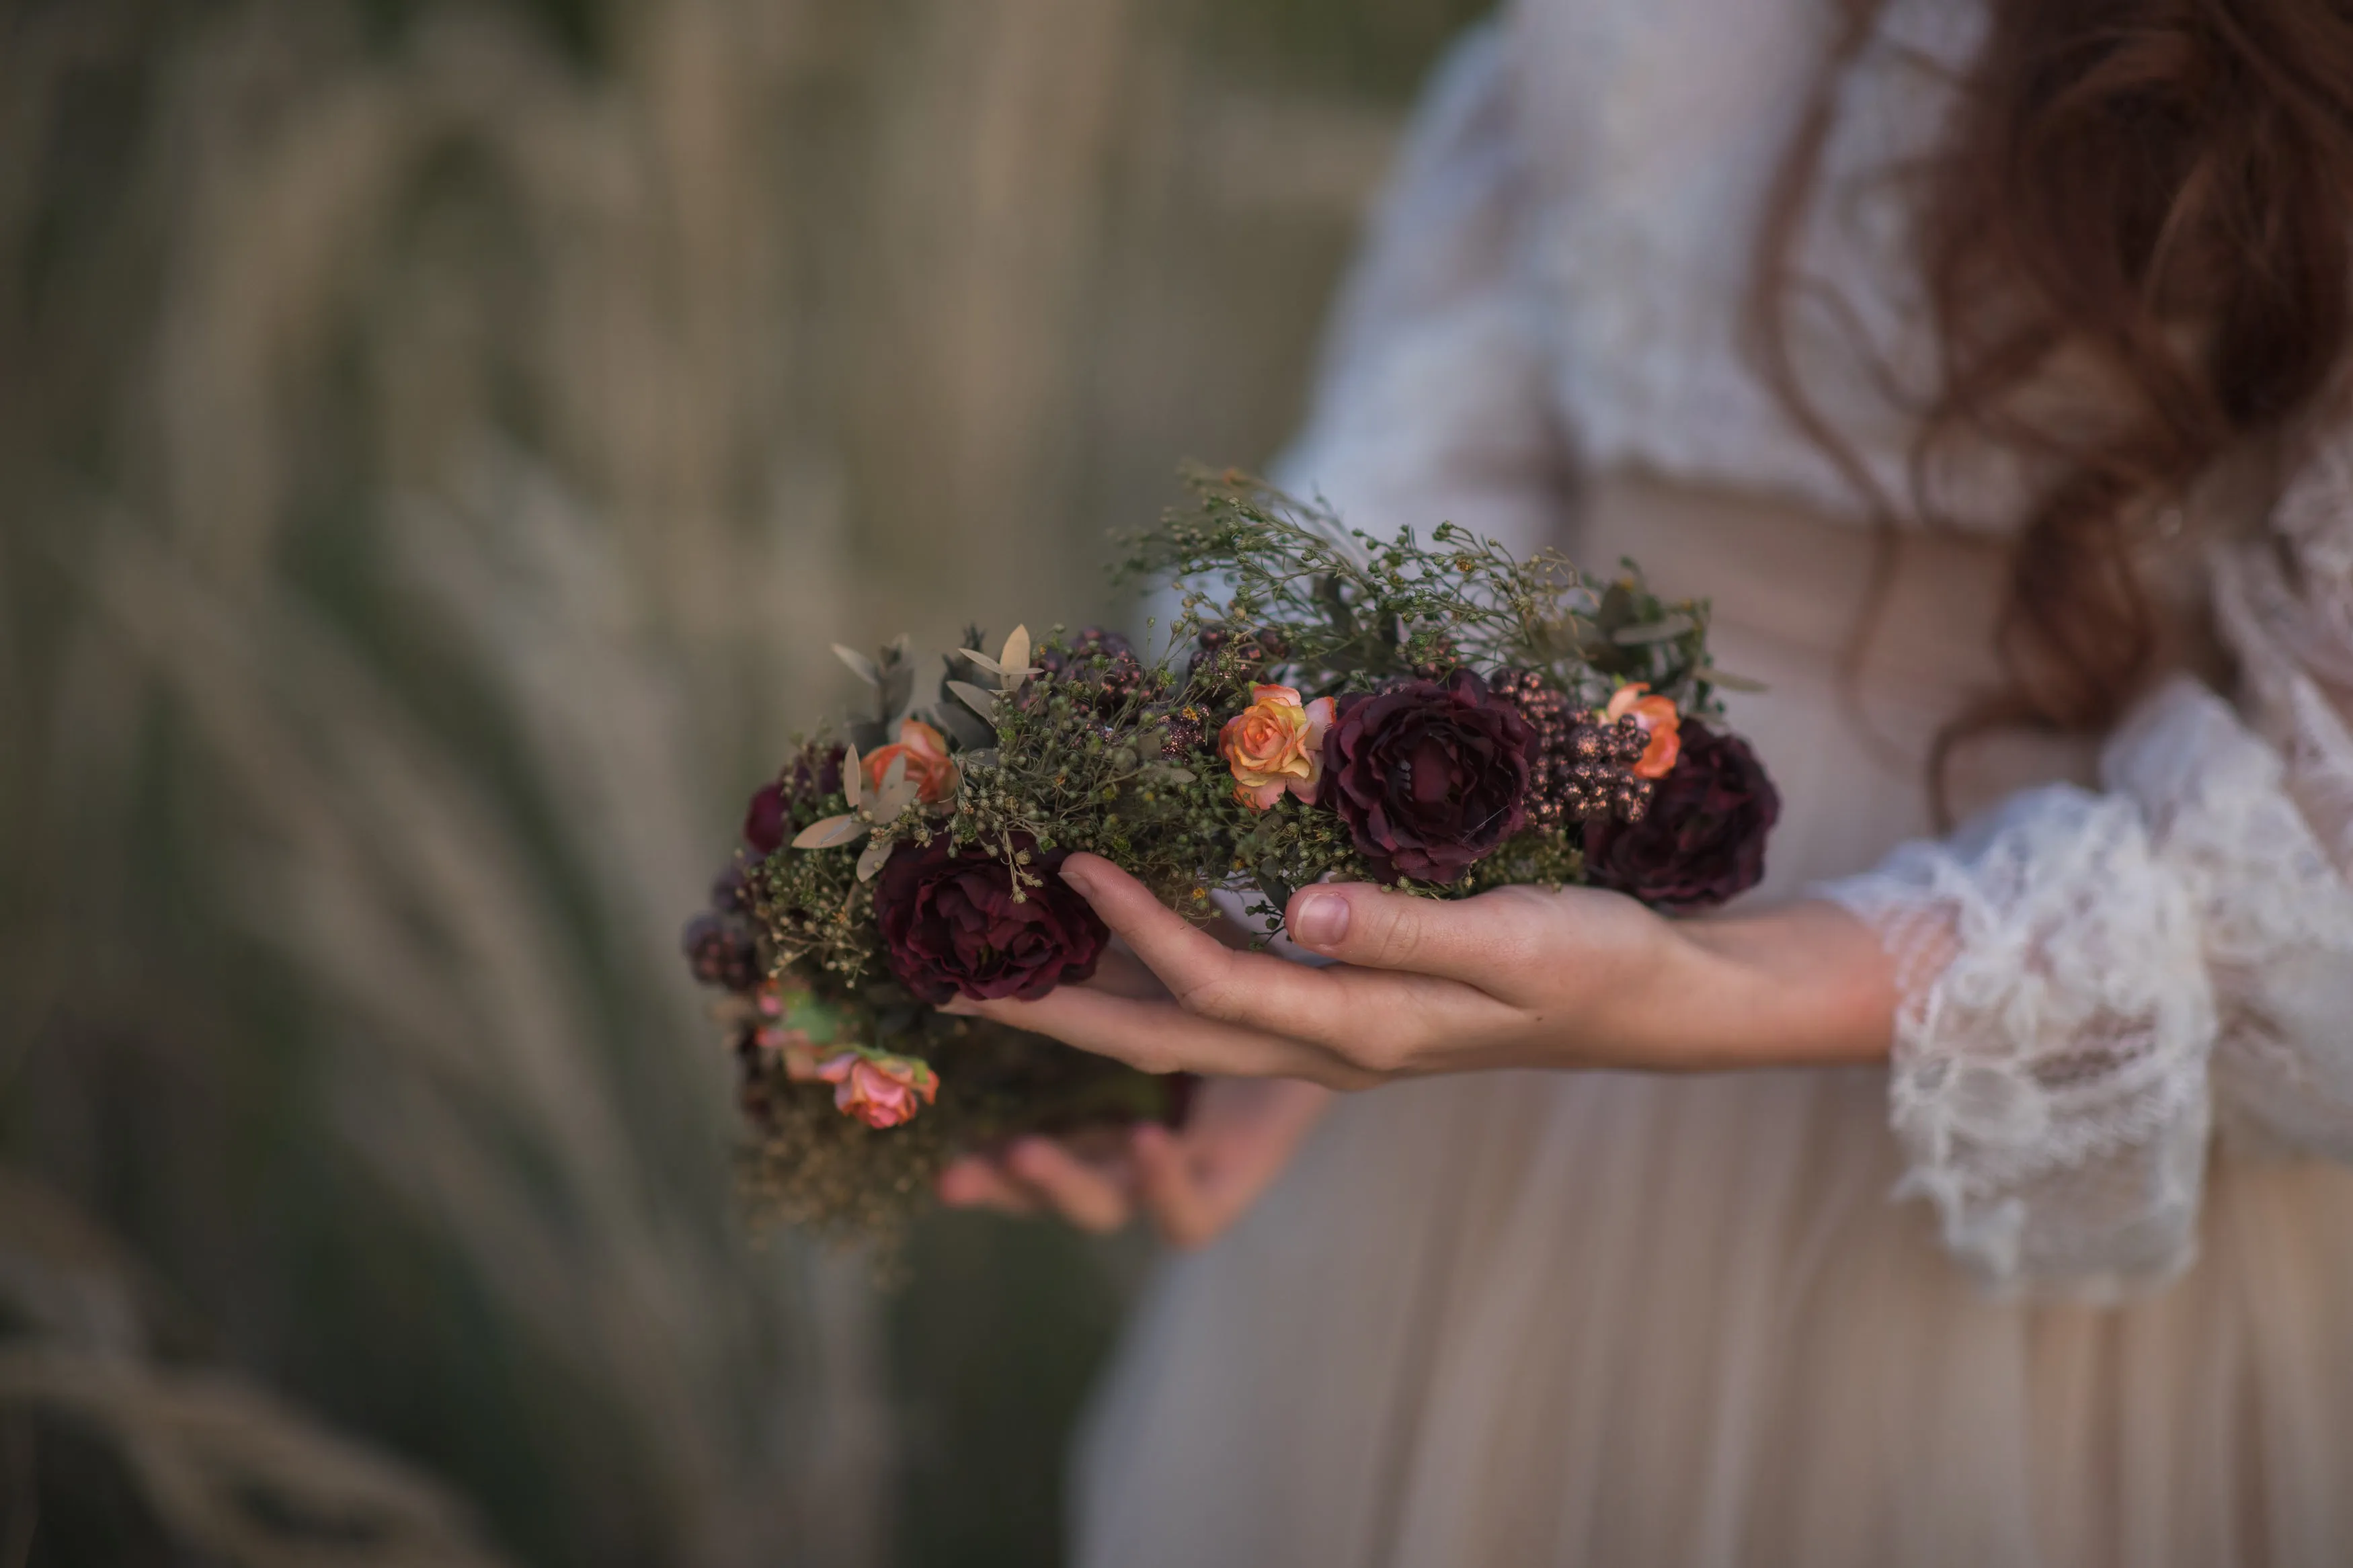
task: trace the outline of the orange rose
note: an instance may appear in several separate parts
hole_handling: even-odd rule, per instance
[[[919,799],[925,804],[935,804],[951,796],[957,787],[958,773],[941,732],[921,721],[909,717],[901,721],[897,741],[880,747],[862,760],[865,777],[871,790],[879,791],[892,763],[903,756],[907,764],[907,776],[917,782]]]
[[[1260,810],[1270,809],[1287,790],[1303,802],[1313,803],[1322,782],[1324,737],[1334,719],[1334,700],[1324,697],[1303,706],[1298,690],[1282,685],[1262,684],[1252,687],[1252,704],[1224,724],[1219,743],[1237,783],[1236,797]]]
[[[818,1079],[837,1085],[835,1099],[837,1109],[881,1130],[911,1121],[923,1103],[931,1103],[936,1096],[937,1077],[927,1064],[913,1058],[882,1054],[868,1055],[848,1051],[821,1065],[816,1072]]]
[[[1672,769],[1680,752],[1679,716],[1671,699],[1648,694],[1647,683],[1637,682],[1622,685],[1613,693],[1603,717],[1611,723],[1630,715],[1649,739],[1647,748],[1630,770],[1638,777],[1650,780],[1663,779]]]

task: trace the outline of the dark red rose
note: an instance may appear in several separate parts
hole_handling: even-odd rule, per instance
[[[842,746],[809,744],[803,747],[780,773],[779,777],[756,792],[748,804],[743,828],[744,843],[762,858],[773,853],[784,843],[793,821],[792,805],[823,799],[842,790],[841,770],[845,753]]]
[[[743,837],[747,846],[764,857],[774,852],[782,845],[790,816],[781,784],[772,782],[755,793],[748,805],[743,826]]]
[[[1494,697],[1478,674],[1460,668],[1444,682],[1414,679],[1374,694],[1345,699],[1325,740],[1322,799],[1349,825],[1356,848],[1385,882],[1405,878],[1445,883],[1521,829],[1538,737],[1516,708]]]
[[[1014,847],[1033,851],[1031,867],[1044,880],[1016,902],[1010,872],[997,858],[978,848],[953,850],[944,834],[924,847],[903,842],[891,856],[875,884],[874,910],[892,973],[919,1000],[936,1005],[959,994],[978,1000],[1011,997],[1034,1000],[1063,983],[1090,977],[1110,933],[1090,905],[1058,878],[1062,852],[1037,853],[1030,840],[1017,835]]]
[[[781,779],[788,799],[806,803],[823,799],[842,791],[842,770],[846,749],[839,744],[805,744],[784,772]]]
[[[1672,912],[1691,912],[1720,904],[1755,886],[1764,876],[1766,840],[1780,812],[1778,794],[1748,744],[1736,735],[1716,733],[1694,719],[1681,721],[1681,751],[1673,769],[1657,784],[1643,819],[1631,824],[1605,817],[1589,819],[1585,827],[1584,848],[1588,877],[1595,885],[1624,892],[1653,907]]]

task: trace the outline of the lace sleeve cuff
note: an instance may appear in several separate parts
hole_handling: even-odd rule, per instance
[[[1873,925],[1896,963],[1903,998],[1893,1059],[1892,1121],[1910,1161],[1903,1189],[1935,1201],[1948,1247],[1998,1288],[2108,1298],[2166,1280],[2190,1261],[2210,1128],[2218,1118],[2235,1142],[2353,1157],[2353,894],[2300,808],[2283,752],[2257,738],[2221,699],[2185,679],[2159,690],[2112,740],[2102,760],[2104,795],[2062,786],[2026,793],[1947,843],[1907,845],[1876,872],[1818,890]]]
[[[1904,997],[1892,1060],[1892,1122],[1910,1161],[1900,1192],[1933,1200],[1949,1248],[1995,1289],[2109,1298],[2168,1279],[2191,1259],[2209,1122],[2206,1071],[2215,1015],[2189,895],[2159,862],[2133,802],[2058,785],[2021,795],[1952,841],[1907,845],[1876,872],[1816,890],[1872,924],[1896,962]]]

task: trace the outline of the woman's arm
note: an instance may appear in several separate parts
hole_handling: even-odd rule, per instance
[[[1039,1000],[952,1005],[1155,1070],[1289,1077],[1344,1089],[1430,1073],[1509,1068],[1603,1068],[1682,1071],[1870,1060],[1885,1056],[1896,1005],[1892,967],[1871,931],[1841,910],[1820,902],[1707,921],[1669,922],[1616,893],[1505,888],[1459,902],[1409,897],[1363,884],[1326,884],[1293,894],[1286,921],[1295,942],[1339,963],[1323,969],[1229,948],[1155,900],[1143,886],[1099,857],[1072,856],[1062,873],[1166,986],[1166,997],[1144,999],[1093,987],[1067,987]]]

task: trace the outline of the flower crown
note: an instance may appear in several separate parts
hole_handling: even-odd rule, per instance
[[[720,1006],[754,1131],[753,1184],[786,1219],[862,1227],[904,1213],[947,1156],[1018,1131],[1175,1113],[1184,1088],[1000,1025],[936,1012],[950,997],[1035,997],[1092,974],[1109,933],[1054,871],[1071,851],[1105,855],[1178,909],[1208,920],[1224,890],[1263,937],[1277,931],[1292,889],[1323,879],[1374,880],[1415,895],[1454,899],[1507,884],[1607,887],[1673,913],[1706,909],[1756,884],[1778,799],[1751,750],[1721,724],[1716,690],[1737,684],[1707,662],[1705,602],[1659,599],[1630,563],[1599,582],[1547,552],[1524,562],[1454,524],[1385,541],[1343,526],[1330,512],[1230,475],[1195,479],[1196,503],[1130,542],[1122,577],[1171,582],[1180,605],[1155,656],[1103,629],[965,639],[921,707],[904,638],[870,657],[836,648],[872,690],[869,713],[804,742],[750,802],[741,849],[684,942],[696,977],[728,993]]]

